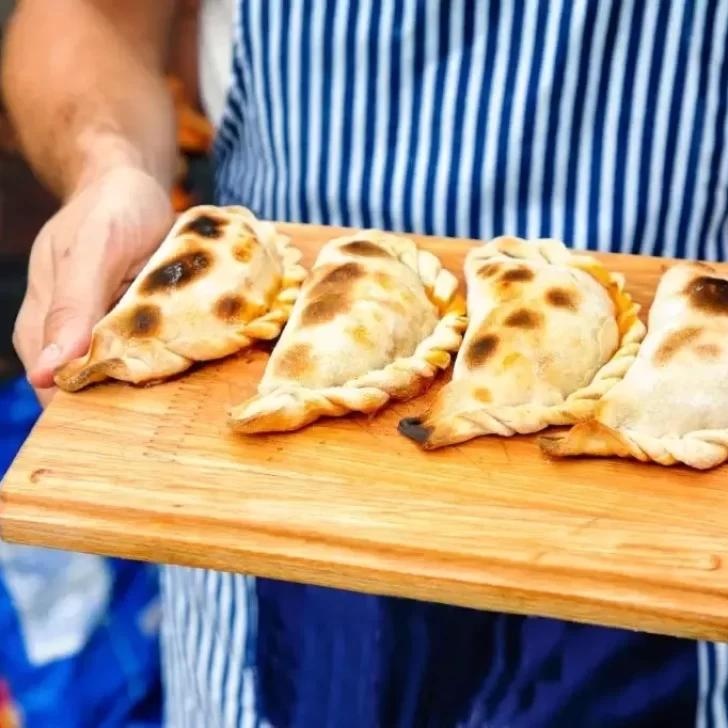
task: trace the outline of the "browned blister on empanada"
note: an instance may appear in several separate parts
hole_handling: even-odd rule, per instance
[[[492,434],[504,436],[537,432],[551,425],[573,424],[590,417],[599,398],[624,375],[635,356],[645,330],[638,318],[638,308],[624,291],[622,279],[609,273],[595,258],[572,254],[561,242],[553,240],[529,241],[503,236],[469,252],[465,264],[469,324],[454,367],[452,381],[442,389],[429,411],[422,416],[403,419],[399,426],[400,432],[429,450]]]
[[[439,370],[446,369],[460,344],[466,324],[463,302],[455,276],[443,269],[435,255],[418,249],[411,239],[374,231],[364,231],[331,241],[324,246],[294,308],[289,321],[270,358],[256,396],[231,411],[231,424],[236,431],[247,434],[298,429],[323,416],[333,417],[352,412],[374,413],[391,399],[406,399],[425,391]]]
[[[728,276],[716,272],[712,267],[698,263],[678,263],[667,271],[660,281],[649,316],[648,331],[637,358],[625,377],[600,401],[592,419],[569,430],[540,438],[540,445],[544,452],[555,457],[587,455],[628,457],[669,466],[680,463],[699,469],[715,467],[728,459]]]
[[[280,333],[293,307],[306,272],[299,264],[301,253],[270,223],[257,220],[250,211],[242,207],[199,206],[188,210],[180,216],[168,235],[112,311],[95,326],[88,354],[57,369],[54,380],[61,389],[73,391],[109,378],[140,384],[161,380],[184,371],[196,362],[218,359],[234,353],[259,340],[273,339]]]

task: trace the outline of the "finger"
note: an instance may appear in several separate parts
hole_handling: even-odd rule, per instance
[[[40,404],[43,408],[47,407],[50,402],[57,392],[57,388],[53,387],[53,388],[42,389],[38,389],[34,390]]]
[[[16,318],[13,335],[13,345],[26,371],[34,367],[43,347],[43,323],[48,303],[46,300],[45,305],[28,291],[24,298]]]
[[[26,371],[36,362],[42,349],[43,341],[43,321],[45,317],[44,305],[48,306],[48,302],[39,301],[37,297],[27,292],[17,317],[13,337],[13,345]],[[56,388],[42,389],[34,387],[34,392],[41,406],[45,408],[49,403],[56,392]]]
[[[93,326],[106,314],[105,307],[97,300],[84,296],[82,292],[76,293],[68,291],[57,285],[57,291],[51,301],[45,320],[43,336],[43,349],[29,373],[29,380],[34,387],[41,389],[52,387],[54,371],[59,366],[86,353],[89,347]]]
[[[110,277],[107,246],[98,242],[101,231],[96,225],[93,230],[83,234],[83,228],[76,230],[72,240],[68,241],[65,234],[51,238],[50,246],[53,287],[42,325],[42,350],[29,372],[29,380],[36,389],[45,389],[53,386],[54,372],[58,367],[86,353],[89,346],[93,327],[108,311]],[[88,243],[92,236],[94,244]]]

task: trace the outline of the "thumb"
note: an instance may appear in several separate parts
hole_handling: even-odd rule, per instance
[[[88,351],[93,327],[103,316],[106,312],[100,302],[95,302],[80,292],[74,293],[61,289],[53,295],[44,323],[43,350],[28,377],[31,384],[39,389],[52,387],[54,370],[59,366],[75,358],[83,355]]]

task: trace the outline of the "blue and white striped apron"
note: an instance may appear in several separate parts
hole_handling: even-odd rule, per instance
[[[261,217],[481,238],[504,234],[558,237],[577,248],[708,259],[727,259],[728,0],[240,0],[236,19],[233,76],[217,144],[217,201],[249,205]],[[727,728],[728,653],[724,647],[539,619],[499,615],[183,568],[166,568],[163,578],[165,614],[164,652],[170,725],[177,727],[382,728],[575,728],[637,726]]]

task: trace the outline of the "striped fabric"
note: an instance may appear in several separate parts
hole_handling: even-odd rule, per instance
[[[218,202],[245,204],[265,218],[362,226],[486,239],[502,233],[559,237],[575,248],[707,259],[727,259],[728,0],[328,0],[239,0],[236,16],[233,79],[217,142]],[[533,618],[513,617],[180,568],[167,568],[163,580],[166,624],[163,639],[170,726],[309,728],[534,728],[662,726],[728,727],[725,699],[728,668],[727,646],[694,643]]]
[[[708,0],[655,2],[579,0],[400,0],[344,0],[325,2],[243,0],[240,4],[234,64],[234,84],[220,133],[220,194],[249,204],[259,214],[273,219],[337,223],[481,238],[503,233],[559,237],[575,247],[707,259],[724,258],[726,243],[728,76],[726,53],[728,3]]]

